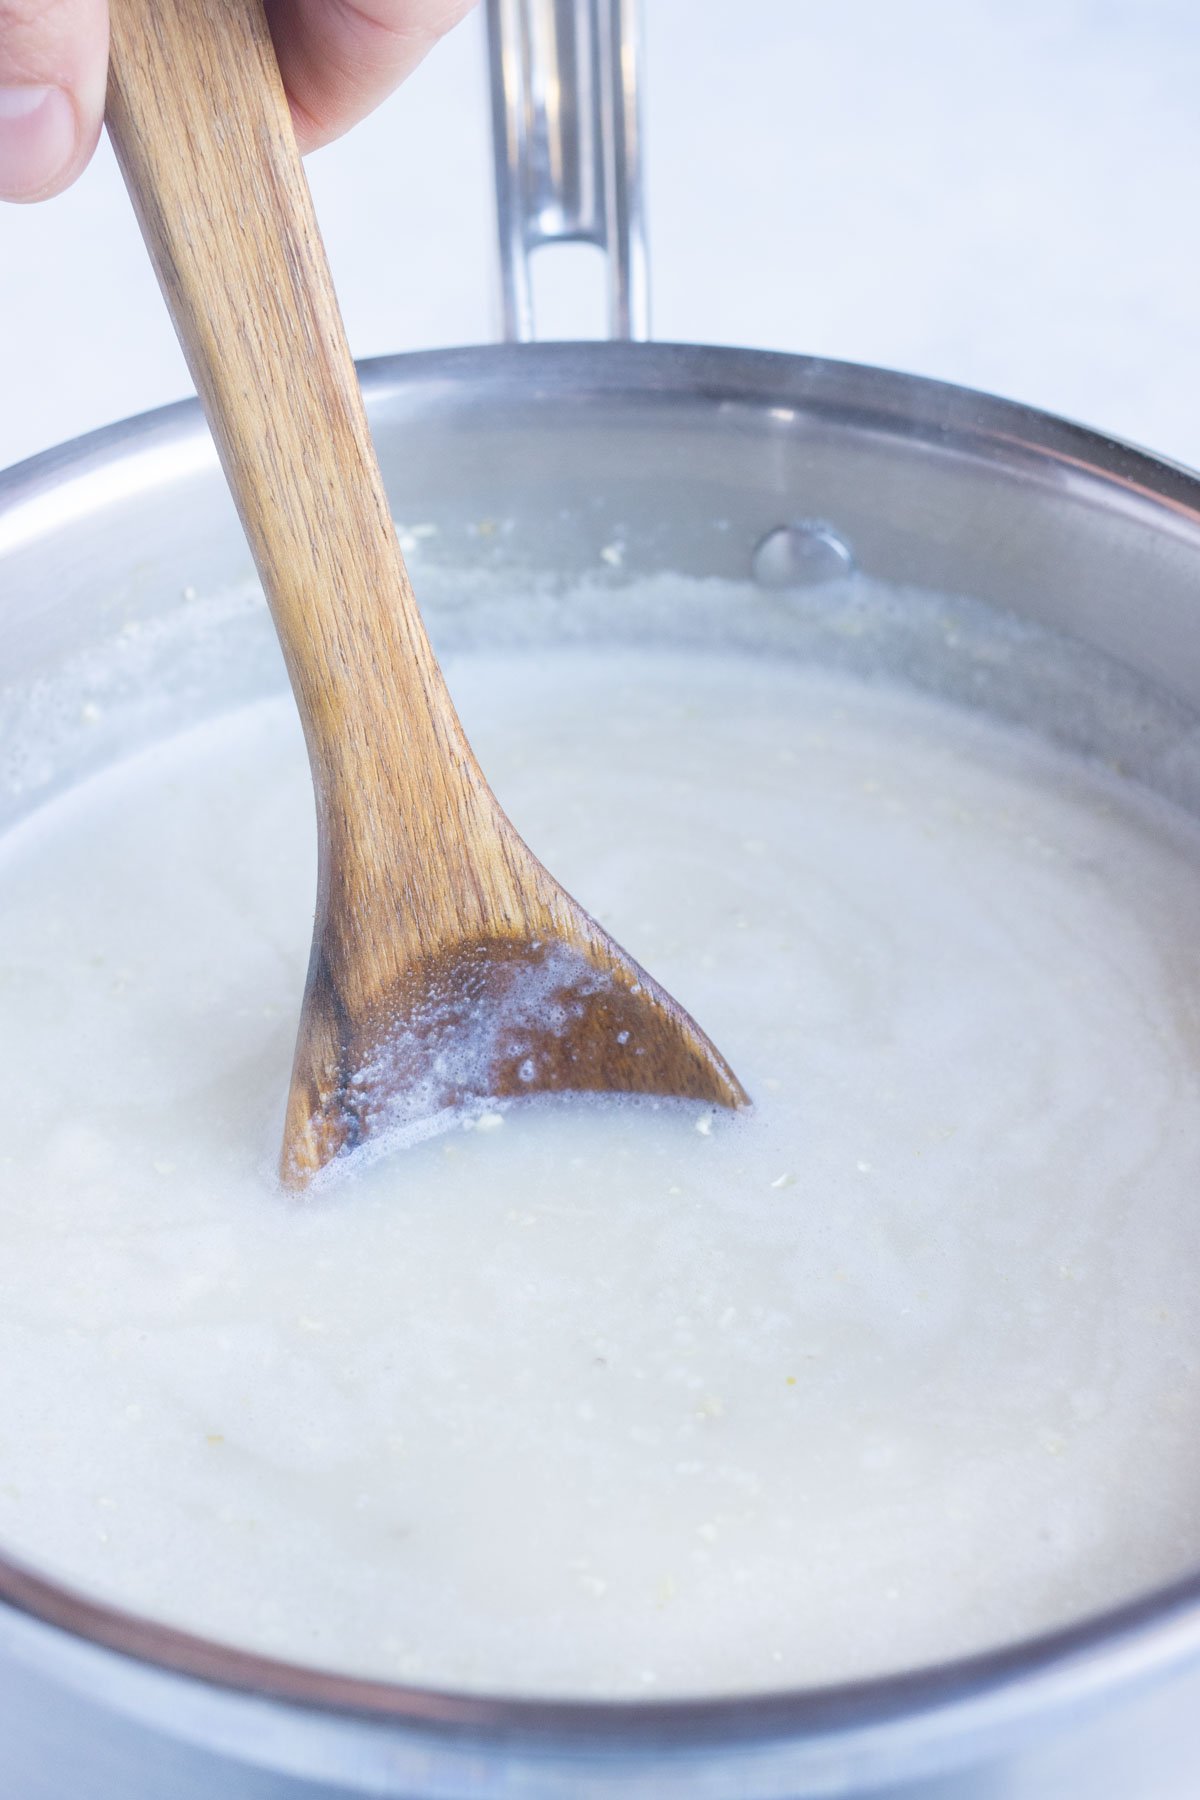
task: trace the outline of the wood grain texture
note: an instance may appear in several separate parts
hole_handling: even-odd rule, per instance
[[[284,1181],[300,1187],[328,1160],[388,1125],[474,1099],[551,1091],[627,1091],[744,1104],[742,1087],[695,1023],[623,953],[537,862],[504,816],[471,754],[425,632],[398,546],[260,0],[112,0],[108,126],[157,273],[200,395],[269,601],[305,729],[317,798],[319,869],[313,948],[298,1037],[281,1166]]]

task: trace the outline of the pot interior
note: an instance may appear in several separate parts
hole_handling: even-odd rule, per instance
[[[911,679],[1011,717],[1031,717],[1078,749],[1112,753],[1192,805],[1187,748],[1200,695],[1200,638],[1192,624],[1200,543],[1200,486],[1189,474],[1029,409],[887,372],[756,353],[609,345],[552,345],[424,355],[367,365],[363,380],[380,457],[431,631],[439,646],[538,634],[563,640],[604,624],[616,635],[727,639],[850,666],[896,667]],[[0,817],[11,818],[120,750],[283,683],[283,676],[236,519],[197,409],[184,405],[114,428],[10,472],[0,491],[0,557],[10,628],[4,649]],[[720,600],[622,605],[631,585],[665,573],[757,582],[759,601],[732,619]],[[959,642],[882,600],[877,584],[931,596],[954,613]],[[536,601],[511,620],[514,589]]]

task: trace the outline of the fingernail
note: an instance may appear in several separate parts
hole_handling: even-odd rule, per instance
[[[76,146],[76,121],[74,108],[66,93],[56,87],[28,86],[0,86],[0,196],[12,200],[33,199],[52,186],[73,156]]]

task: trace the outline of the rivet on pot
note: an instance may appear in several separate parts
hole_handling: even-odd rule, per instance
[[[812,520],[775,527],[761,539],[753,553],[752,572],[755,581],[765,587],[779,589],[812,587],[843,577],[853,571],[854,559],[849,547],[828,525]]]

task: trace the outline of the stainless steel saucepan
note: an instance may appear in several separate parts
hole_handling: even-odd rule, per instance
[[[387,359],[362,369],[380,457],[401,519],[424,527],[418,581],[443,640],[503,629],[486,602],[453,596],[455,569],[486,568],[526,583],[591,574],[618,601],[630,582],[661,569],[756,579],[778,634],[820,632],[861,578],[976,600],[1059,633],[1099,670],[1158,694],[1158,768],[1185,771],[1200,719],[1200,481],[1184,470],[1034,410],[900,374],[791,356],[613,341],[584,345],[521,343]],[[1200,1576],[1071,1629],[971,1660],[845,1687],[698,1703],[572,1704],[480,1698],[345,1678],[227,1650],[93,1602],[0,1556],[0,1794],[22,1800],[349,1800],[349,1796],[646,1796],[714,1800],[874,1794],[922,1800],[1193,1800],[1200,1791]],[[0,825],[125,747],[280,680],[260,611],[232,598],[217,630],[189,632],[189,612],[245,590],[250,565],[199,411],[186,403],[101,432],[0,476]],[[645,287],[636,181],[636,103],[626,0],[492,0],[505,300],[509,338],[531,336],[527,252],[554,236],[587,236],[609,248],[614,331],[645,335]],[[85,730],[53,699],[103,645],[106,689]],[[968,682],[1002,684],[1003,671],[971,669]]]

